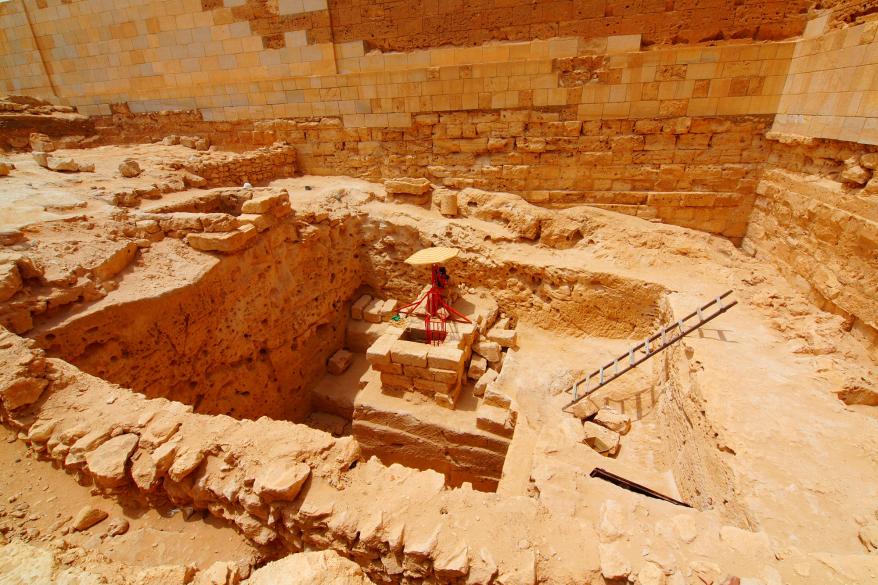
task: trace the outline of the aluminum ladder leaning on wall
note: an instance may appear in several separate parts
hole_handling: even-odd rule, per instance
[[[592,394],[610,382],[639,365],[702,326],[725,312],[737,304],[736,300],[724,300],[734,293],[729,290],[676,322],[662,327],[654,334],[631,348],[625,353],[574,383],[566,392],[572,392],[573,398],[561,410],[565,410]]]

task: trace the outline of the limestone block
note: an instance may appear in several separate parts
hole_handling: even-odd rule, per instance
[[[92,506],[86,506],[81,508],[73,519],[72,524],[73,529],[77,531],[82,531],[92,527],[108,517],[108,513]]]
[[[410,377],[415,378],[419,378],[427,380],[433,380],[434,378],[432,373],[429,368],[420,367],[416,366],[411,366],[407,365],[403,367],[404,375]]]
[[[389,179],[384,182],[385,188],[388,194],[418,195],[422,195],[428,192],[431,187],[429,180],[422,178],[399,178],[397,179]]]
[[[413,387],[417,390],[430,395],[437,393],[446,394],[450,394],[456,384],[452,383],[446,383],[433,380],[429,380],[421,378],[413,378]]]
[[[277,206],[279,206],[284,202],[289,203],[289,194],[285,191],[278,193],[260,196],[244,202],[242,206],[242,213],[260,214],[267,213]]]
[[[24,240],[24,233],[19,230],[13,229],[0,230],[0,246],[11,246]]]
[[[478,356],[473,356],[467,374],[471,380],[478,380],[485,374],[488,368],[487,361],[484,357]]]
[[[186,236],[186,240],[189,245],[197,250],[206,251],[213,251],[225,253],[232,253],[240,250],[247,246],[259,233],[257,229],[251,223],[240,227],[234,231],[223,233],[191,233]]]
[[[261,468],[256,475],[253,487],[254,492],[265,501],[290,501],[294,500],[311,473],[310,467],[304,463],[282,459],[269,463]]]
[[[350,366],[352,362],[352,356],[351,352],[341,349],[331,356],[327,364],[327,370],[330,374],[339,375],[345,372]]]
[[[498,407],[507,410],[511,407],[511,399],[503,392],[499,390],[495,384],[489,384],[484,392],[484,403],[490,405]]]
[[[168,474],[172,480],[179,482],[200,466],[206,454],[203,448],[196,446],[186,445],[176,449],[175,459],[168,470]]]
[[[372,364],[392,364],[391,353],[394,346],[398,341],[395,337],[387,335],[388,336],[380,336],[374,343],[370,345],[366,351],[367,360]]]
[[[376,371],[381,372],[397,375],[403,375],[404,370],[404,366],[400,364],[386,363],[372,363],[371,368]]]
[[[210,146],[210,142],[208,138],[198,138],[194,144],[194,148],[199,151],[207,151]]]
[[[142,173],[142,170],[135,159],[127,158],[119,165],[118,170],[123,177],[130,178],[136,177]]]
[[[383,335],[387,332],[388,328],[387,324],[374,324],[359,320],[349,320],[346,331],[346,345],[349,350],[360,353],[364,352]]]
[[[207,186],[207,180],[201,176],[191,172],[185,171],[182,174],[182,179],[186,187],[192,187],[199,188]]]
[[[32,152],[53,152],[56,148],[54,144],[47,135],[39,133],[32,133],[29,138],[29,142]]]
[[[603,407],[594,415],[593,422],[618,433],[624,435],[629,432],[631,425],[631,420],[629,415],[623,414],[613,409],[607,407]]]
[[[162,138],[162,145],[176,145],[180,144],[180,137],[176,135],[170,135]]]
[[[626,579],[632,570],[631,566],[627,559],[621,543],[601,543],[598,547],[599,551],[600,565],[601,572],[604,578],[608,580],[621,580]]]
[[[51,170],[61,172],[76,172],[80,171],[80,165],[71,158],[58,158],[50,157],[48,160],[48,168]]]
[[[591,399],[586,398],[573,405],[570,409],[573,415],[580,419],[584,420],[593,416],[598,412],[599,408]]]
[[[44,152],[33,152],[32,155],[33,158],[38,165],[44,168],[48,168],[49,155]]]
[[[120,245],[115,252],[94,268],[94,275],[98,282],[102,282],[111,278],[120,272],[131,263],[137,254],[138,248],[137,244],[133,242],[127,242]]]
[[[236,563],[227,561],[217,561],[205,570],[199,572],[192,583],[195,585],[238,585],[240,581],[239,569]]]
[[[414,387],[414,379],[403,375],[397,375],[385,373],[381,373],[380,378],[382,385],[387,387],[394,388],[406,391],[411,391]]]
[[[499,362],[501,359],[501,348],[499,344],[493,341],[480,341],[473,344],[473,351],[477,354],[485,358],[489,362]]]
[[[0,265],[0,302],[8,300],[14,296],[21,288],[23,283],[20,273],[15,263],[10,262],[5,264]]]
[[[277,222],[277,218],[271,214],[242,214],[236,217],[240,224],[251,224],[255,226],[258,231],[262,232],[269,228]]]
[[[464,352],[460,349],[445,345],[433,346],[433,345],[428,346],[427,358],[429,367],[450,370],[461,371],[464,361]]]
[[[97,483],[106,487],[116,487],[127,483],[126,467],[128,460],[140,440],[137,434],[123,434],[116,437],[111,438],[89,453],[85,457],[88,468],[95,478]]]
[[[351,306],[351,316],[353,319],[362,320],[363,318],[363,312],[367,305],[372,302],[372,298],[369,294],[364,294],[357,299]]]
[[[393,344],[391,350],[391,361],[394,363],[424,367],[428,366],[428,349],[433,346],[405,340],[396,340]]]
[[[449,383],[455,383],[461,379],[461,368],[455,371],[430,367],[428,370],[433,379],[440,382]]]
[[[483,396],[488,386],[497,378],[498,374],[495,370],[487,370],[480,376],[476,382],[473,390],[473,394],[478,397]]]
[[[363,310],[363,317],[365,321],[372,323],[378,323],[382,322],[382,314],[384,303],[384,301],[379,299],[373,299]]]
[[[599,453],[613,456],[618,453],[620,442],[620,436],[619,434],[604,427],[587,421],[583,423],[583,429],[585,432],[585,442],[596,451]]]
[[[842,182],[849,183],[856,185],[863,185],[867,183],[871,177],[871,173],[859,165],[857,164],[851,164],[845,168],[841,175]]]
[[[457,192],[445,189],[443,189],[439,195],[439,209],[441,214],[448,217],[455,217],[458,213],[458,209]]]
[[[397,311],[398,301],[395,299],[389,299],[385,300],[381,311],[382,321],[388,321],[395,315]]]
[[[493,327],[487,332],[486,337],[488,341],[494,342],[505,348],[515,348],[517,344],[517,333],[515,330],[503,329],[497,327]]]
[[[859,161],[861,166],[867,169],[874,170],[878,169],[878,152],[874,152],[872,153],[868,153],[861,156]]]
[[[476,412],[477,418],[476,423],[478,428],[506,437],[511,438],[514,432],[514,419],[510,411],[493,405],[481,403]]]
[[[11,170],[16,167],[11,163],[5,162],[0,162],[0,176],[8,176]]]

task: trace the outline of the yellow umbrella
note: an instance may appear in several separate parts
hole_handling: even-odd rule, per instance
[[[418,251],[405,260],[405,263],[412,265],[428,265],[442,263],[447,261],[457,256],[460,252],[458,248],[442,247],[433,247],[424,249]]]

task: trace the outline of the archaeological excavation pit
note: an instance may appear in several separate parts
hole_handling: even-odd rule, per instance
[[[878,301],[878,8],[874,0],[657,2],[530,0],[450,2],[303,0],[128,1],[0,0],[0,459],[0,581],[121,585],[299,585],[309,584],[588,585],[872,585],[878,572]]]
[[[176,285],[149,298],[100,306],[37,326],[31,334],[50,355],[60,357],[83,371],[152,398],[164,398],[191,406],[194,412],[243,419],[268,418],[302,423],[337,436],[353,436],[366,457],[376,455],[383,463],[440,471],[451,488],[467,482],[477,490],[496,491],[518,415],[506,394],[485,388],[498,377],[508,352],[517,350],[515,326],[521,319],[538,327],[602,339],[642,335],[660,321],[663,288],[614,275],[551,269],[519,262],[487,265],[478,255],[460,257],[449,264],[454,283],[447,299],[464,319],[448,323],[442,342],[427,343],[423,304],[409,316],[402,312],[403,300],[423,299],[429,268],[408,266],[403,261],[418,237],[409,227],[382,223],[379,233],[369,220],[348,217],[335,225],[276,225],[260,243],[232,256],[198,258],[199,280],[185,286]],[[241,215],[245,193],[228,190],[156,208],[153,216],[193,213]],[[397,237],[400,245],[387,255],[374,250],[374,234]],[[325,270],[325,254],[332,250],[333,262]],[[261,197],[281,201],[283,197],[267,192]],[[502,281],[507,290],[492,294]]]

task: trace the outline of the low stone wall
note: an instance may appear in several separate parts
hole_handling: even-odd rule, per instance
[[[197,161],[184,165],[186,170],[205,179],[208,187],[241,185],[247,182],[254,184],[265,183],[274,179],[293,176],[296,171],[296,148],[291,145],[283,143],[275,143],[270,146],[242,153],[230,153],[218,161],[215,152],[209,160]]]

